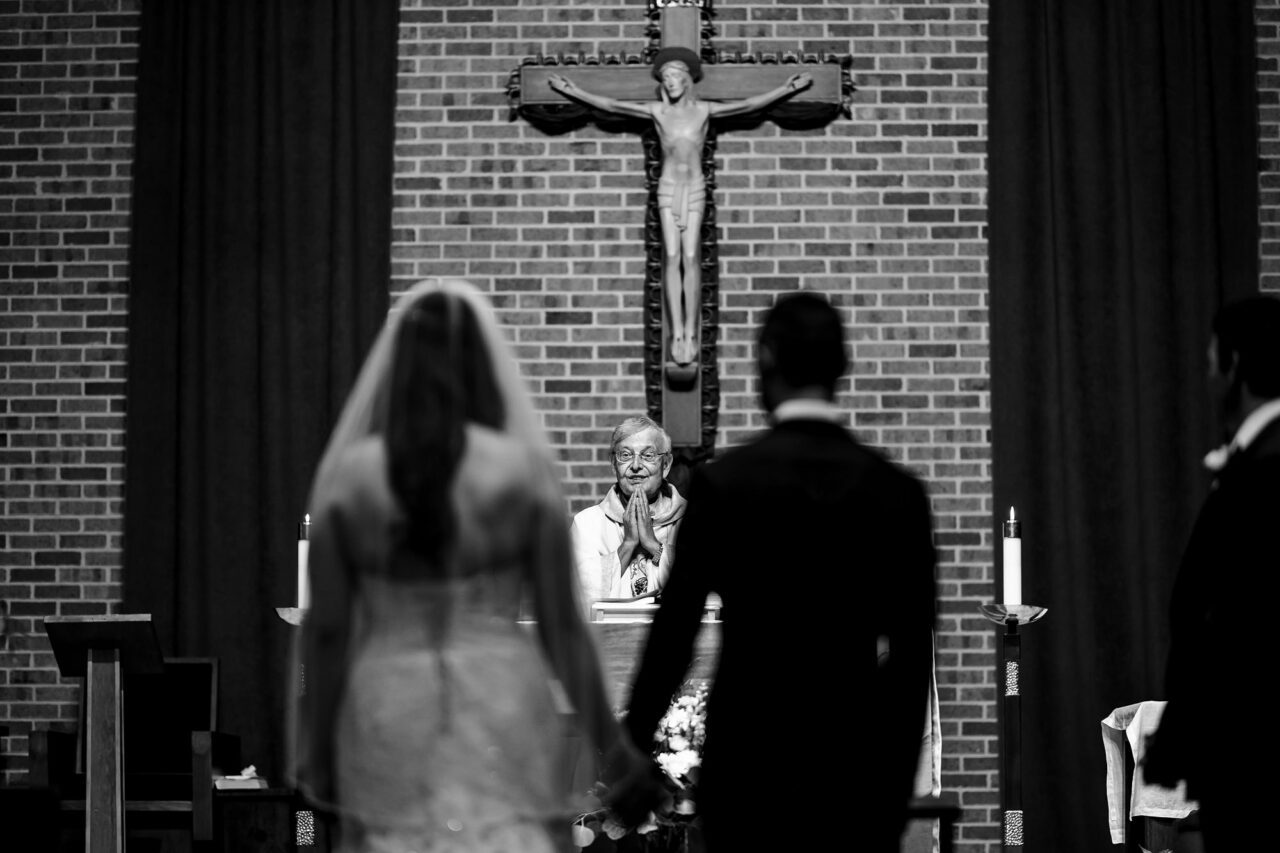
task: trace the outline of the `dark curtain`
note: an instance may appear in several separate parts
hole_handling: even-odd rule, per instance
[[[312,472],[354,375],[387,310],[398,8],[394,0],[187,0],[143,3],[138,84],[128,359],[124,567],[124,611],[153,613],[165,654],[218,656],[221,667],[221,729],[241,736],[243,759],[280,782],[289,629],[274,610],[295,603],[297,536]]]
[[[1024,803],[1027,849],[1072,852],[1109,849],[1100,722],[1116,706],[1162,697],[1169,597],[1180,554],[1208,482],[1199,460],[1219,439],[1205,375],[1210,318],[1224,298],[1257,291],[1257,146],[1253,7],[1249,0],[992,0],[990,24],[990,296],[994,492],[998,516],[1014,505],[1023,521],[1024,602],[1049,607],[1046,619],[1024,631],[1022,693]]]

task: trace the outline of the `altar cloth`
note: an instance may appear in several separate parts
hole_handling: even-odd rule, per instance
[[[1157,729],[1166,701],[1144,701],[1114,709],[1101,723],[1102,738],[1106,757],[1106,783],[1109,828],[1113,845],[1125,843],[1127,820],[1138,817],[1151,817],[1181,819],[1197,809],[1199,804],[1185,797],[1185,780],[1175,790],[1145,783],[1141,763],[1146,737]],[[1125,741],[1135,757],[1130,800],[1126,813],[1125,792]]]

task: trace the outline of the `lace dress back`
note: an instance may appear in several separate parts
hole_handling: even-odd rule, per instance
[[[560,849],[554,826],[568,827],[571,820],[563,794],[565,738],[550,684],[550,672],[532,631],[517,622],[539,522],[538,489],[530,467],[513,445],[496,433],[469,428],[467,449],[454,485],[459,535],[447,566],[434,565],[389,543],[401,518],[379,463],[381,444],[360,449],[359,486],[352,504],[354,590],[347,675],[335,727],[334,757],[338,805],[344,817],[344,850],[388,853],[474,851],[547,851]]]

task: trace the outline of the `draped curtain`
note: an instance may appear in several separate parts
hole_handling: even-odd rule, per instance
[[[346,392],[387,310],[398,9],[394,0],[147,0],[142,6],[129,305],[124,565],[124,611],[152,613],[166,655],[212,655],[221,660],[221,729],[242,737],[243,759],[278,779],[283,763],[283,701],[290,628],[274,612],[296,601],[297,536],[312,472]]]
[[[1257,291],[1257,146],[1253,7],[1244,0],[993,0],[990,9],[990,297],[994,493],[998,517],[1014,505],[1024,522],[1024,601],[1049,607],[1047,618],[1025,631],[1022,655],[1023,793],[1027,849],[1073,853],[1109,845],[1100,722],[1114,707],[1162,696],[1170,592],[1182,548],[1209,481],[1199,459],[1220,440],[1205,379],[1211,314],[1224,299]]]

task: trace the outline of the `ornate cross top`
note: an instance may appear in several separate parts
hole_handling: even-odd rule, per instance
[[[645,373],[650,414],[661,420],[687,461],[711,454],[719,403],[715,353],[718,297],[714,186],[714,136],[716,125],[771,120],[788,127],[817,127],[848,111],[853,89],[847,57],[717,53],[702,37],[711,35],[712,1],[649,0],[650,44],[641,55],[530,57],[513,73],[507,89],[514,110],[542,129],[559,134],[595,120],[609,129],[639,129],[645,142],[650,200],[646,216]]]

